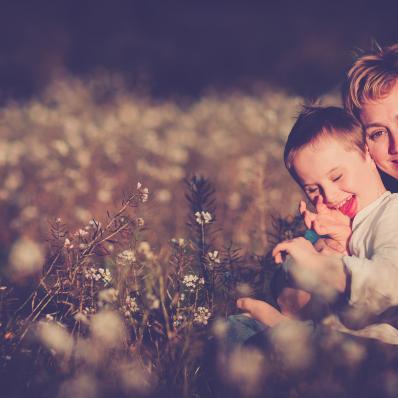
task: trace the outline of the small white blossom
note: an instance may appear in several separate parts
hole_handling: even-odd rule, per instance
[[[217,263],[217,264],[221,263],[221,260],[219,256],[219,252],[216,250],[212,252],[208,252],[207,256],[210,261],[210,262]]]
[[[137,218],[136,223],[138,227],[143,227],[145,223],[144,219],[142,218]]]
[[[211,222],[212,220],[212,216],[209,212],[201,211],[202,212],[197,211],[195,214],[196,220],[197,223],[201,225],[207,224]]]
[[[174,244],[181,248],[183,248],[184,247],[186,243],[185,239],[181,238],[175,239],[177,238],[174,238],[170,241]]]
[[[83,315],[88,316],[95,314],[96,312],[95,308],[91,307],[85,307],[84,309],[83,307],[82,313]]]
[[[142,203],[146,202],[148,200],[149,194],[149,190],[147,187],[143,187],[141,183],[139,181],[137,184],[137,190],[139,194],[139,198]]]
[[[81,229],[81,228],[77,231],[77,235],[80,235],[82,237],[86,237],[88,235],[88,231],[84,229]]]
[[[101,280],[106,284],[110,283],[112,279],[110,271],[108,269],[100,268],[97,269],[93,267],[89,267],[85,272],[85,278],[89,280],[99,281]]]
[[[132,263],[136,261],[136,259],[135,254],[133,250],[124,250],[123,252],[119,253],[116,260],[117,264],[124,266],[130,265]]]
[[[124,313],[126,317],[131,316],[131,314],[133,314],[139,311],[139,307],[136,301],[136,298],[132,297],[131,297],[128,295],[125,300],[125,305],[123,306],[122,307],[125,312],[126,313]]]
[[[64,242],[64,247],[67,249],[72,249],[74,246],[68,238],[66,238]]]
[[[199,306],[194,313],[194,323],[205,325],[209,324],[208,323],[208,321],[211,315],[211,313],[208,308],[201,306]]]
[[[182,282],[187,287],[191,288],[195,288],[196,286],[196,284],[199,278],[198,276],[193,274],[188,274],[190,275],[185,275]]]

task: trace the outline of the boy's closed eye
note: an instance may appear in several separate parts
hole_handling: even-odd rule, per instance
[[[335,182],[336,182],[342,178],[343,176],[341,173],[340,175],[333,177],[332,176],[332,181]]]

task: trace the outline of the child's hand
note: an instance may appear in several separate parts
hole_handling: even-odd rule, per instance
[[[273,256],[276,263],[279,264],[283,262],[283,253],[291,255],[295,261],[295,262],[304,263],[308,262],[307,260],[311,260],[310,262],[313,263],[313,257],[318,255],[318,253],[315,249],[311,242],[306,239],[302,237],[298,237],[291,240],[284,241],[276,245],[272,252],[272,256]]]
[[[289,257],[286,261],[289,273],[293,278],[298,287],[309,292],[319,294],[328,301],[334,301],[337,294],[344,292],[346,287],[346,276],[341,258],[342,255],[336,256],[336,254],[332,255],[317,252],[313,245],[303,237],[299,237],[292,240],[281,242],[274,249],[272,253],[276,263],[282,263],[282,253],[287,253]]]
[[[338,241],[334,240],[330,238],[319,238],[314,245],[315,248],[319,253],[327,255],[332,255],[338,253],[344,254],[348,254],[347,250],[346,243],[342,243]]]
[[[316,207],[316,214],[307,209],[306,203],[304,201],[300,201],[299,210],[304,220],[305,225],[308,229],[312,229],[319,235],[327,235],[333,241],[337,242],[337,245],[330,241],[327,243],[330,248],[337,251],[342,252],[346,251],[348,241],[351,234],[350,218],[339,211],[335,209],[330,209],[324,204],[321,196],[317,196]]]
[[[237,307],[242,310],[248,312],[250,316],[266,325],[272,327],[283,320],[288,319],[288,318],[279,312],[279,311],[269,304],[263,301],[258,300],[251,298],[241,298],[237,300]]]

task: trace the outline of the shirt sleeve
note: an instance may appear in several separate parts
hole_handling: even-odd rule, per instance
[[[370,258],[362,258],[351,256],[343,256],[343,262],[347,271],[350,275],[350,295],[348,303],[348,307],[344,317],[345,321],[350,322],[350,327],[362,327],[366,324],[371,323],[373,319],[390,307],[398,305],[398,291],[397,287],[398,279],[398,201],[394,201],[385,210],[372,226],[373,232],[368,243],[371,247],[371,254]]]

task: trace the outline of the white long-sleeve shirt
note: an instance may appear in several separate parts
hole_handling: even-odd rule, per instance
[[[385,192],[381,197],[358,213],[353,220],[352,233],[349,244],[349,248],[351,255],[343,256],[342,260],[351,279],[348,304],[343,312],[339,313],[337,318],[326,320],[331,326],[342,331],[365,337],[375,338],[390,344],[398,344],[398,330],[388,322],[384,315],[388,309],[391,320],[391,309],[394,314],[393,306],[397,306],[395,318],[398,322],[398,195]]]

